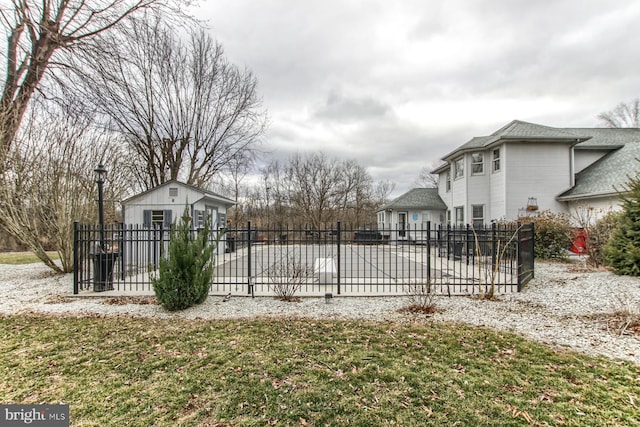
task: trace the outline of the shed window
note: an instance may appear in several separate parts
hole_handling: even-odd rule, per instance
[[[152,210],[151,216],[151,220],[152,224],[160,226],[164,224],[164,211],[162,210]]]
[[[196,210],[195,213],[195,218],[196,216],[194,223],[195,227],[200,228],[204,227],[205,223],[205,211],[200,210]]]
[[[172,210],[143,210],[143,226],[148,228],[151,227],[162,227],[167,228],[171,226],[172,222]]]

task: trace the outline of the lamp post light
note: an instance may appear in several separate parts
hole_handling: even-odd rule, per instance
[[[97,165],[99,166],[94,170],[94,178],[98,188],[98,212],[99,216],[100,236],[100,250],[103,251],[105,250],[104,243],[105,245],[104,220],[104,208],[103,189],[103,185],[106,179],[107,175],[107,171],[102,164]]]

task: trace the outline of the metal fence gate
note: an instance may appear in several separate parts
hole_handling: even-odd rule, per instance
[[[323,295],[328,292],[341,295],[405,295],[411,285],[429,283],[433,291],[449,295],[484,293],[490,288],[497,293],[517,292],[534,276],[533,224],[493,224],[483,228],[443,226],[431,227],[430,223],[412,227],[366,228],[346,228],[339,223],[324,229],[277,227],[256,228],[249,222],[243,227],[221,229],[212,233],[211,242],[218,242],[212,261],[215,267],[210,290],[211,294],[272,295],[274,286],[291,281],[295,275],[299,283],[298,295]],[[168,253],[171,230],[118,224],[101,230],[98,226],[75,224],[73,293],[90,291],[123,294],[153,293],[152,280],[158,273],[159,260]]]

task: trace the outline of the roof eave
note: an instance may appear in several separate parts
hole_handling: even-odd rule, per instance
[[[562,202],[567,202],[588,199],[592,199],[606,197],[612,197],[616,196],[616,197],[620,195],[620,193],[616,191],[608,191],[606,192],[593,193],[574,195],[562,196],[557,196],[555,200]]]
[[[579,137],[573,138],[557,138],[535,137],[517,137],[503,136],[482,146],[465,148],[460,148],[441,158],[444,161],[449,161],[465,153],[481,151],[489,149],[506,142],[563,142],[568,143],[572,146],[574,146],[591,138],[590,137],[586,138]]]

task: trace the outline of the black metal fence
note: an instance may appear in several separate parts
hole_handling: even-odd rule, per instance
[[[420,227],[372,229],[363,228],[345,229],[338,223],[333,227],[321,230],[283,227],[255,228],[249,222],[246,227],[220,230],[211,234],[211,239],[218,245],[213,258],[215,269],[211,285],[211,294],[272,295],[277,286],[295,286],[299,295],[323,295],[328,292],[343,295],[377,295],[406,294],[411,285],[429,283],[433,292],[448,294],[474,294],[488,292],[505,293],[518,291],[534,275],[533,224],[495,224],[482,228],[441,226],[432,228],[429,222]],[[170,229],[118,225],[101,229],[97,226],[76,224],[74,236],[74,293],[85,291],[111,291],[128,294],[152,293],[152,280],[158,273],[159,260],[168,253]]]

